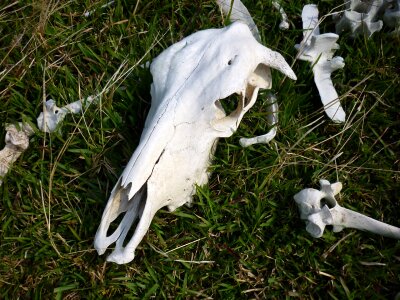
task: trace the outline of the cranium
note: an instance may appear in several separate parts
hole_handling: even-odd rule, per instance
[[[196,185],[205,185],[208,180],[207,169],[218,138],[231,136],[236,130],[243,116],[255,103],[259,89],[271,89],[271,80],[270,67],[277,69],[292,79],[297,78],[282,56],[258,43],[247,26],[239,21],[225,28],[203,30],[189,36],[165,50],[152,63],[150,69],[154,79],[151,88],[152,103],[139,144],[125,169],[112,191],[95,238],[94,245],[99,254],[103,254],[112,243],[116,242],[115,250],[106,259],[120,264],[130,262],[134,257],[134,251],[146,233],[155,214],[161,208],[167,206],[170,211],[190,202]],[[227,116],[219,100],[227,97],[235,93],[239,94],[238,107]],[[125,215],[115,231],[107,236],[110,225],[123,212]],[[132,237],[125,246],[124,241],[135,220],[139,220]]]

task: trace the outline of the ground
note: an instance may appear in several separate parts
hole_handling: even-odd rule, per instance
[[[292,196],[304,187],[318,187],[319,178],[342,182],[344,187],[338,200],[341,205],[400,227],[399,202],[400,160],[399,105],[400,66],[399,39],[389,35],[390,29],[385,27],[370,38],[362,37],[351,39],[347,33],[340,36],[338,55],[344,57],[346,66],[332,75],[347,116],[346,124],[334,124],[324,115],[309,64],[296,59],[295,44],[301,41],[301,19],[302,1],[282,1],[292,25],[286,33],[279,30],[280,17],[269,1],[244,1],[259,28],[263,44],[281,53],[291,65],[298,78],[296,82],[286,79],[278,72],[273,72],[274,88],[280,106],[278,135],[270,144],[240,148],[239,138],[267,132],[265,94],[261,94],[257,103],[245,117],[236,135],[220,141],[211,170],[212,174],[208,186],[199,187],[191,207],[182,207],[173,213],[163,210],[157,214],[148,233],[136,251],[136,260],[123,266],[108,263],[93,250],[93,239],[110,192],[138,143],[150,102],[151,75],[146,65],[164,49],[195,31],[225,25],[221,14],[214,1],[152,1],[121,0],[108,7],[100,7],[108,1],[9,1],[0,5],[0,149],[4,146],[5,123],[35,122],[45,99],[54,99],[60,106],[102,91],[100,103],[91,106],[81,115],[68,116],[59,130],[51,134],[37,132],[31,139],[29,148],[17,161],[0,188],[0,299],[75,299],[214,298],[218,299],[263,298],[393,299],[400,290],[400,245],[398,241],[350,229],[334,234],[329,228],[320,239],[314,239],[305,231]],[[321,16],[340,10],[335,1],[324,1],[319,6]],[[321,25],[321,32],[334,32],[334,24],[328,15]],[[83,15],[85,11],[93,11],[87,18]]]

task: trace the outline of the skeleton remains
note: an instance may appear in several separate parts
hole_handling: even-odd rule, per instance
[[[339,97],[333,85],[331,78],[331,73],[336,70],[340,69],[344,67],[344,62],[343,58],[338,56],[333,57],[334,51],[340,47],[336,42],[339,37],[337,34],[331,33],[320,34],[318,23],[318,9],[315,4],[305,5],[302,12],[302,16],[304,35],[302,42],[295,46],[299,52],[299,59],[310,62],[314,76],[314,80],[319,92],[325,111],[329,118],[338,123],[344,122],[346,117],[345,112],[340,104]]]
[[[90,96],[84,100],[79,100],[71,103],[61,108],[56,105],[55,101],[51,99],[46,101],[43,112],[42,111],[37,119],[37,124],[39,129],[44,132],[51,132],[55,131],[58,126],[62,121],[68,113],[78,114],[82,109],[82,103],[89,105],[96,97]]]
[[[236,22],[222,29],[211,29],[200,31],[189,36],[165,50],[152,63],[150,69],[153,76],[153,83],[151,87],[152,102],[139,145],[112,191],[95,238],[94,244],[99,254],[103,254],[112,243],[117,242],[114,250],[106,260],[121,264],[130,262],[134,257],[134,251],[146,233],[155,214],[161,208],[167,206],[171,212],[186,203],[190,203],[196,185],[205,185],[208,180],[207,169],[218,138],[231,136],[237,129],[244,115],[255,103],[259,89],[271,89],[271,78],[270,67],[277,69],[292,79],[297,78],[281,55],[261,45],[254,37],[248,26],[240,22]],[[227,116],[219,101],[233,94],[239,94],[238,107]],[[125,215],[115,231],[111,235],[107,232],[112,222],[123,212]],[[133,236],[125,246],[124,241],[131,227],[138,220]]]
[[[340,33],[344,31],[350,31],[352,38],[362,34],[370,37],[373,33],[381,30],[384,23],[388,26],[394,28],[393,35],[398,36],[400,31],[400,0],[353,0],[349,1],[345,0],[346,9],[342,15],[336,14],[333,18],[337,20],[336,27],[336,32]]]
[[[12,124],[6,125],[6,132],[5,141],[6,145],[0,152],[0,186],[2,183],[2,178],[5,176],[12,165],[24,151],[28,148],[29,144],[29,138],[34,132],[30,125],[27,123],[19,123],[19,127]]]
[[[294,198],[299,208],[301,219],[305,220],[306,224],[306,229],[313,237],[318,238],[322,236],[326,225],[333,225],[333,231],[338,232],[346,228],[352,228],[370,232],[391,238],[400,239],[400,228],[395,227],[376,220],[356,212],[340,206],[334,197],[342,190],[342,184],[339,182],[331,184],[326,180],[320,180],[321,190],[309,188],[302,190],[294,196]]]

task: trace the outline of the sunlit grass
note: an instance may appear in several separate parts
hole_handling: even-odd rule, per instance
[[[266,122],[265,92],[261,94],[257,103],[245,117],[237,133],[230,138],[221,140],[216,153],[209,185],[199,188],[191,208],[185,206],[172,213],[163,210],[156,215],[149,232],[138,248],[134,262],[121,266],[108,263],[94,251],[92,243],[106,202],[113,186],[137,145],[150,104],[151,73],[144,65],[173,43],[198,30],[223,26],[223,20],[214,1],[118,1],[109,7],[99,8],[108,1],[56,1],[12,2],[0,5],[0,148],[4,146],[5,124],[23,120],[35,123],[45,99],[54,99],[59,106],[96,94],[102,94],[98,104],[89,106],[82,115],[68,115],[59,131],[49,134],[37,132],[31,139],[29,148],[18,160],[0,188],[0,299],[63,298],[67,299],[132,298],[215,298],[219,299],[250,298],[273,298],[392,299],[400,290],[400,245],[397,241],[351,230],[333,234],[328,228],[321,239],[311,239],[299,217],[292,196],[304,187],[316,187],[320,178],[342,182],[344,187],[339,199],[339,204],[400,227],[399,166],[399,83],[399,39],[388,37],[386,28],[369,38],[350,39],[345,33],[338,41],[341,47],[336,54],[345,57],[345,68],[334,73],[333,80],[347,114],[347,122],[341,125],[334,124],[324,115],[309,65],[297,60],[294,45],[301,40],[301,13],[303,2],[284,0],[283,5],[291,21],[291,29],[286,32],[279,31],[280,16],[267,1],[244,1],[258,26],[265,45],[282,53],[299,78],[295,83],[274,71],[273,92],[277,94],[280,109],[278,136],[268,145],[257,145],[244,149],[239,146],[239,138],[265,133],[268,129]],[[336,7],[335,1],[324,1],[319,8],[321,16]],[[331,32],[335,27],[328,16],[321,26],[321,32]],[[82,13],[92,10],[94,14],[85,18]]]

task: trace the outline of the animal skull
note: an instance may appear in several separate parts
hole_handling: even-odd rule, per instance
[[[208,180],[207,168],[219,137],[230,137],[237,129],[243,116],[255,103],[259,89],[271,89],[270,67],[277,69],[292,79],[297,78],[282,56],[258,43],[247,26],[239,21],[221,29],[211,29],[200,31],[189,36],[165,50],[151,64],[150,70],[153,76],[153,83],[151,87],[152,103],[139,144],[128,164],[112,191],[93,244],[101,256],[112,243],[117,242],[114,250],[106,260],[121,264],[130,262],[134,257],[134,251],[146,233],[155,214],[160,208],[167,206],[171,212],[186,203],[190,203],[196,185],[205,185]],[[240,99],[236,110],[227,116],[219,101],[235,93],[239,94]],[[125,215],[115,231],[108,236],[109,225],[123,212]],[[134,221],[138,220],[133,236],[125,246],[124,241]]]

